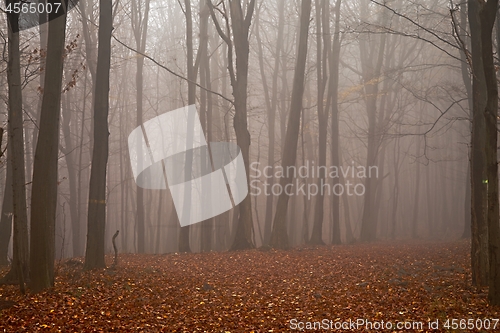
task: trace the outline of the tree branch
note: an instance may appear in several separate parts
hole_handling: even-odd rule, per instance
[[[222,98],[227,101],[233,105],[234,105],[234,102],[220,93],[210,90],[202,86],[196,82],[192,81],[185,77],[173,71],[153,58],[149,56],[144,53],[137,50],[127,45],[121,41],[114,35],[112,35],[113,39],[114,39],[120,44],[126,48],[150,60],[157,65],[170,73],[175,76],[190,83],[194,84],[201,89],[202,89],[208,92],[216,95]]]

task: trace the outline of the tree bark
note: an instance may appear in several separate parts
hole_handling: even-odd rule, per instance
[[[487,91],[483,62],[482,51],[481,26],[479,12],[480,14],[480,5],[477,0],[468,0],[468,14],[471,38],[471,46],[473,73],[473,89],[472,93],[473,97],[471,155],[471,179],[472,213],[471,229],[472,235],[471,251],[472,271],[472,283],[477,286],[486,286],[488,283],[488,236],[487,213],[487,190],[486,157],[485,153],[486,139],[485,135],[486,131],[486,126],[484,116],[484,110],[486,109]]]
[[[368,120],[366,170],[376,165],[379,146],[379,138],[377,118],[377,106],[380,78],[387,38],[385,33],[382,33],[379,38],[378,45],[375,46],[374,40],[369,40],[361,39],[359,42],[362,73],[362,77],[364,85],[364,96]],[[365,190],[360,239],[363,241],[372,241],[376,238],[378,217],[376,213],[375,196],[377,185],[377,180],[370,177],[365,178]],[[362,15],[365,20],[368,16],[368,8],[367,4],[361,4]],[[383,27],[386,20],[386,15],[382,10],[381,15],[381,23]],[[369,34],[366,38],[375,38]]]
[[[108,115],[109,111],[109,80],[111,49],[112,17],[112,0],[100,0],[99,4],[100,10],[99,20],[97,74],[96,78],[94,108],[94,145],[92,158],[89,193],[87,242],[86,246],[85,263],[84,268],[87,270],[106,267],[104,258],[105,240],[106,206],[106,190],[107,166],[109,147]]]
[[[146,0],[144,12],[142,14],[141,1],[132,1],[133,5],[132,24],[137,48],[141,53],[145,52],[149,13],[150,7],[150,0]],[[136,194],[136,209],[137,241],[137,253],[145,253],[145,222],[144,199],[144,189],[137,185]],[[137,66],[136,73],[136,97],[137,109],[136,126],[142,126],[143,120],[143,79],[144,57],[139,55],[138,56],[136,62]]]
[[[479,14],[481,25],[481,35],[483,68],[484,72],[487,93],[486,106],[484,110],[484,114],[486,131],[486,144],[485,148],[486,158],[486,168],[488,184],[487,187],[487,206],[488,240],[489,278],[489,289],[488,298],[491,305],[500,305],[500,230],[499,219],[498,168],[497,149],[498,135],[497,131],[498,113],[498,90],[495,63],[494,65],[492,33],[495,22],[498,6],[498,0],[489,0],[483,4]]]
[[[307,54],[308,36],[311,8],[311,0],[302,0],[301,8],[299,40],[297,48],[297,59],[295,68],[289,117],[284,146],[282,164],[283,170],[287,170],[287,167],[294,166],[296,162],[297,148],[300,125],[300,117],[302,109],[302,100],[304,91],[305,69]],[[279,196],[276,210],[271,237],[270,246],[277,248],[288,248],[288,237],[286,225],[286,218],[289,196],[284,192]],[[280,184],[283,189],[293,181],[291,173],[280,179]]]
[[[339,75],[340,51],[341,47],[340,38],[340,16],[341,0],[337,0],[335,7],[335,27],[329,65],[330,67],[330,94],[332,99],[331,106],[331,162],[333,166],[337,166],[341,163],[340,158],[340,147],[339,119],[338,97]],[[332,195],[331,203],[332,217],[332,244],[341,244],[340,225],[340,196]],[[334,177],[332,185],[333,190],[338,183],[340,179]],[[350,230],[350,224],[349,219],[345,218],[346,225]],[[346,238],[350,241],[351,237],[347,237],[347,231],[346,233]]]
[[[255,6],[255,0],[250,0],[247,6],[245,15],[243,11],[241,0],[229,0],[229,7],[233,39],[224,33],[216,17],[211,1],[208,1],[210,12],[218,33],[228,46],[228,68],[233,91],[235,115],[233,121],[233,125],[235,132],[237,145],[240,147],[245,167],[247,179],[247,185],[249,188],[249,171],[250,135],[248,129],[247,106],[248,67],[249,55],[249,34],[251,22]],[[252,248],[255,246],[252,241],[253,223],[251,205],[251,196],[247,194],[247,197],[240,203],[238,208],[239,216],[236,223],[236,234],[230,250],[236,250]],[[233,66],[233,44],[236,57],[236,67]]]
[[[267,167],[270,167],[268,174],[271,177],[266,177],[267,187],[267,192],[270,193],[273,185],[275,181],[274,176],[275,150],[276,141],[275,136],[275,127],[278,98],[278,82],[280,61],[283,44],[285,4],[285,0],[278,0],[278,27],[275,54],[272,80],[271,97],[269,97],[269,91],[264,68],[264,57],[260,35],[260,19],[256,24],[256,35],[259,51],[259,63],[265,96],[266,100],[268,136],[269,138]],[[270,240],[272,225],[274,195],[268,195],[266,198],[266,205],[264,227],[264,239],[263,244],[268,245]]]
[[[19,44],[19,14],[7,13],[9,27],[8,32],[8,60],[7,77],[9,90],[8,95],[8,118],[9,148],[8,161],[12,168],[12,183],[14,232],[13,243],[13,259],[9,278],[16,281],[20,280],[21,286],[21,290],[24,291],[24,279],[27,278],[29,272],[28,268],[29,258],[27,213],[25,179],[25,165],[23,121],[21,71]]]
[[[11,237],[12,233],[12,220],[11,216],[13,213],[13,205],[12,182],[12,170],[11,163],[7,161],[6,172],[6,179],[3,198],[2,203],[2,207],[0,221],[0,266],[9,264],[8,255],[8,250]],[[9,152],[7,152],[7,160],[9,157]]]
[[[39,133],[34,160],[31,206],[30,271],[30,287],[32,292],[37,293],[54,285],[55,224],[57,197],[58,167],[59,126],[63,65],[63,56],[65,40],[66,15],[51,19],[52,14],[49,14],[47,56],[45,71],[44,89],[42,101]],[[62,4],[67,6],[67,0]]]
[[[324,214],[324,186],[326,182],[326,161],[328,121],[329,115],[328,111],[331,100],[331,95],[329,90],[326,105],[324,103],[324,96],[326,85],[328,78],[327,72],[328,56],[330,52],[330,45],[329,12],[328,1],[322,0],[316,0],[316,18],[317,48],[317,104],[318,126],[318,159],[319,173],[316,186],[319,190],[315,202],[313,229],[309,243],[313,244],[324,245],[322,234]]]

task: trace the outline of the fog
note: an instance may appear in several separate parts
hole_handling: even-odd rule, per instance
[[[351,243],[358,239],[456,239],[470,233],[470,182],[468,172],[470,133],[470,113],[463,73],[462,43],[469,45],[468,32],[461,37],[456,34],[463,28],[458,7],[454,8],[452,20],[448,1],[425,1],[409,2],[343,1],[337,9],[335,2],[313,1],[308,32],[304,77],[304,87],[298,137],[294,168],[303,172],[294,174],[286,211],[286,229],[291,247],[310,242],[318,209],[323,211],[319,226],[321,237],[315,243]],[[180,226],[169,190],[138,189],[131,170],[127,137],[134,128],[159,115],[191,104],[188,88],[194,90],[194,100],[207,142],[238,142],[234,127],[235,109],[232,78],[239,74],[238,35],[226,4],[220,3],[211,10],[204,1],[166,2],[150,1],[114,2],[109,97],[109,154],[106,185],[106,252],[112,252],[111,236],[120,229],[117,245],[124,252],[168,253],[179,251]],[[297,1],[265,1],[256,2],[248,30],[248,82],[245,112],[250,141],[249,160],[251,227],[247,235],[252,246],[260,247],[269,243],[276,203],[283,189],[279,184],[287,175],[281,171],[295,76],[299,37],[301,4]],[[62,110],[59,138],[56,231],[56,257],[82,256],[84,252],[90,171],[93,145],[93,86],[100,76],[96,72],[99,10],[96,2],[82,1],[68,16],[64,62]],[[28,213],[33,160],[43,85],[47,24],[20,32]],[[189,247],[191,251],[224,251],[230,249],[236,236],[238,213],[236,209],[189,227]],[[7,103],[6,62],[4,57],[0,92]],[[230,60],[226,43],[215,28],[214,18],[230,42]],[[6,104],[2,103],[2,123],[7,123]],[[243,13],[248,13],[248,3],[243,1]],[[1,169],[4,187],[6,166]],[[188,79],[198,84],[190,88]],[[7,35],[3,20],[3,37]]]

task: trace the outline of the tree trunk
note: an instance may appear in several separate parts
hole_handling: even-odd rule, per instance
[[[12,168],[12,186],[14,222],[13,253],[13,260],[9,278],[21,282],[21,290],[24,291],[24,280],[28,275],[29,252],[28,241],[27,206],[26,206],[24,136],[23,125],[21,70],[19,46],[19,14],[7,13],[9,26],[8,33],[8,60],[7,77],[9,90],[8,95],[9,108],[8,109],[8,124],[9,144],[8,163],[10,163]]]
[[[147,35],[148,21],[150,5],[150,0],[145,0],[145,6],[144,13],[139,13],[142,11],[140,0],[136,5],[134,0],[133,3],[134,12],[132,16],[136,20],[133,24],[136,46],[139,51],[143,53],[145,52],[146,39]],[[145,222],[144,199],[144,189],[137,185],[136,205],[136,209],[137,241],[137,253],[145,253]],[[136,80],[136,97],[137,109],[136,126],[142,126],[143,120],[143,77],[144,57],[138,55],[137,59]]]
[[[49,14],[47,56],[45,71],[44,90],[42,100],[39,133],[34,160],[31,206],[30,271],[30,287],[32,292],[36,293],[54,285],[55,224],[57,199],[59,136],[59,127],[63,64],[63,56],[65,40],[66,14],[53,19],[53,14]],[[67,0],[63,5],[67,6]]]
[[[331,106],[331,162],[333,166],[340,166],[340,155],[339,151],[340,143],[338,97],[339,73],[340,51],[341,46],[340,39],[340,14],[341,0],[337,0],[335,7],[335,28],[329,65],[330,65],[330,94],[332,99]],[[332,195],[331,203],[332,217],[332,244],[341,244],[340,225],[340,196]],[[335,187],[339,182],[338,178],[333,178],[332,191]],[[350,223],[348,219],[345,219],[347,225],[350,230]],[[349,242],[351,237],[347,237]]]
[[[488,2],[482,5],[479,14],[481,29],[482,56],[487,95],[486,106],[484,110],[484,114],[486,131],[486,144],[485,148],[487,177],[487,204],[488,240],[489,276],[489,289],[488,298],[491,305],[500,305],[500,232],[499,217],[498,170],[497,147],[498,135],[497,131],[498,113],[498,90],[495,63],[494,65],[492,33],[495,22],[498,6],[498,0],[488,0]]]
[[[471,229],[472,235],[471,251],[472,271],[472,283],[477,286],[486,286],[488,282],[488,236],[487,213],[487,188],[488,184],[486,170],[486,157],[485,153],[486,141],[486,126],[484,116],[484,110],[486,109],[487,91],[483,66],[481,32],[481,23],[479,15],[480,7],[477,0],[468,0],[468,14],[471,38],[471,44],[473,71],[473,99],[472,122],[471,159],[471,179],[472,213]]]
[[[200,52],[199,70],[200,78],[200,84],[207,89],[211,91],[210,76],[210,58],[208,50],[208,40],[209,32],[208,21],[210,13],[206,2],[200,2],[200,48],[198,52]],[[204,89],[200,89],[200,118],[203,130],[209,144],[213,142],[212,135],[212,115],[211,94]],[[201,233],[201,252],[209,252],[212,248],[213,241],[212,238],[214,223],[214,218],[210,218],[200,223]],[[203,160],[211,157],[203,155]]]
[[[419,207],[420,193],[421,171],[421,166],[418,160],[414,163],[416,163],[416,172],[415,187],[416,185],[413,207],[412,221],[411,228],[411,237],[415,240],[418,236],[418,221]],[[419,156],[421,147],[421,142],[420,137],[417,137],[416,156]],[[421,115],[423,111],[421,108]]]
[[[12,233],[12,220],[11,216],[13,213],[13,205],[12,182],[12,168],[11,163],[7,162],[6,171],[6,179],[4,191],[0,221],[0,266],[9,264],[8,255],[8,250],[11,237]],[[7,151],[7,160],[9,154]]]
[[[364,96],[368,120],[366,170],[376,165],[379,146],[379,138],[377,116],[377,104],[381,71],[386,44],[386,33],[381,33],[378,45],[375,46],[374,40],[366,40],[362,38],[359,42],[362,72],[362,77],[364,85]],[[371,241],[376,238],[377,226],[377,211],[375,201],[375,196],[377,185],[377,179],[368,176],[365,180],[365,190],[363,211],[362,218],[361,233],[360,237],[362,241]],[[368,13],[368,8],[367,4],[362,4],[362,16],[367,19]],[[383,27],[386,20],[386,13],[382,11],[381,23]],[[375,38],[369,35],[364,38]]]
[[[233,30],[235,54],[236,54],[236,76],[232,75],[231,83],[233,90],[235,114],[233,122],[233,126],[235,131],[237,144],[240,147],[245,167],[247,179],[249,185],[250,145],[251,140],[247,122],[247,96],[248,74],[249,48],[249,30],[252,16],[254,10],[255,0],[252,0],[248,5],[246,16],[243,16],[242,4],[240,0],[231,0],[230,5],[231,25]],[[233,250],[245,249],[255,247],[252,241],[253,223],[251,205],[251,196],[249,194],[239,205],[239,218],[236,224],[236,233],[234,241],[231,248]]]
[[[324,103],[324,96],[326,85],[328,79],[327,70],[328,55],[330,52],[330,46],[329,11],[328,1],[323,0],[320,6],[320,0],[316,0],[316,18],[317,48],[317,104],[318,126],[318,159],[319,173],[316,185],[319,191],[315,199],[315,203],[313,229],[309,243],[320,245],[324,245],[322,238],[322,234],[324,214],[324,191],[326,180],[326,162],[327,140],[327,134],[329,113],[328,112],[331,95],[329,90],[326,106]],[[324,45],[322,46],[322,40]]]
[[[240,149],[244,162],[247,180],[247,186],[249,187],[249,177],[250,171],[249,167],[250,139],[250,134],[248,130],[247,105],[248,70],[249,50],[249,34],[251,22],[255,6],[255,0],[250,0],[247,6],[245,15],[243,11],[241,0],[230,0],[229,7],[233,39],[224,33],[216,17],[212,2],[208,1],[210,12],[218,33],[228,46],[228,68],[233,91],[235,115],[233,121],[233,125],[236,136],[236,142]],[[252,240],[253,225],[251,205],[251,196],[247,195],[245,199],[238,205],[238,209],[239,215],[236,224],[236,234],[232,245],[231,250],[245,249],[254,247]],[[236,57],[236,66],[233,65],[233,44]]]
[[[69,184],[69,197],[68,201],[70,212],[72,231],[72,253],[73,257],[78,257],[82,255],[82,251],[80,227],[78,212],[77,179],[77,170],[75,162],[73,142],[71,138],[71,131],[70,124],[72,120],[72,110],[70,110],[69,101],[69,91],[63,99],[62,108],[62,130],[64,138],[64,148],[61,147],[66,161]]]
[[[464,228],[462,238],[471,238],[471,185],[471,153],[469,148],[468,155],[468,162],[466,181],[466,187],[464,207]],[[469,118],[468,127],[468,135],[472,130],[472,126],[471,128],[472,120],[473,100],[472,85],[471,78],[469,74],[469,67],[464,49],[460,48],[461,70],[462,77],[466,90],[468,101],[468,114]],[[460,6],[460,18],[459,35],[462,41],[467,45],[466,41],[467,33],[467,2],[463,2]]]
[[[112,19],[112,0],[100,0],[99,4],[100,10],[99,20],[97,74],[96,78],[94,108],[94,145],[92,158],[89,193],[88,216],[88,228],[85,261],[84,267],[88,270],[96,268],[102,268],[106,266],[104,258],[105,242],[106,200],[106,189],[107,167],[109,144],[108,116],[109,108],[109,82],[111,47]]]
[[[264,66],[264,57],[260,34],[260,19],[256,24],[256,35],[259,51],[259,64],[266,102],[267,115],[268,125],[267,123],[269,141],[268,148],[268,154],[267,167],[270,167],[266,177],[267,187],[267,192],[270,193],[273,185],[275,181],[274,176],[275,150],[276,141],[275,138],[275,125],[278,97],[278,83],[280,60],[283,44],[285,0],[278,0],[278,28],[276,45],[272,80],[271,97],[269,97],[269,91]],[[266,205],[264,227],[264,239],[263,244],[268,245],[270,240],[272,225],[274,195],[268,195],[266,198]]]
[[[297,148],[300,125],[300,117],[302,109],[302,99],[304,91],[305,69],[307,54],[308,36],[311,8],[311,0],[302,0],[301,8],[299,40],[297,48],[297,59],[296,63],[293,83],[291,105],[283,153],[282,166],[284,171],[290,166],[294,166],[296,162]],[[286,226],[286,216],[289,196],[283,191],[278,200],[272,232],[271,237],[270,245],[276,248],[288,248],[288,238]],[[281,177],[280,182],[281,188],[285,189],[287,185],[291,184],[293,180],[292,175],[287,173],[287,177]]]

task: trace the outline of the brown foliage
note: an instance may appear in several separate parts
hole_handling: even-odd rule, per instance
[[[470,243],[463,241],[453,243],[401,243],[346,246],[307,247],[284,251],[248,251],[220,253],[151,255],[122,255],[118,266],[112,270],[84,271],[75,259],[61,265],[54,290],[26,297],[20,296],[15,286],[0,286],[0,301],[10,303],[11,307],[0,311],[0,328],[9,331],[53,331],[158,332],[290,332],[290,319],[295,318],[302,321],[358,319],[382,320],[395,322],[399,320],[424,321],[452,318],[499,318],[499,308],[487,306],[486,293],[470,286]]]

